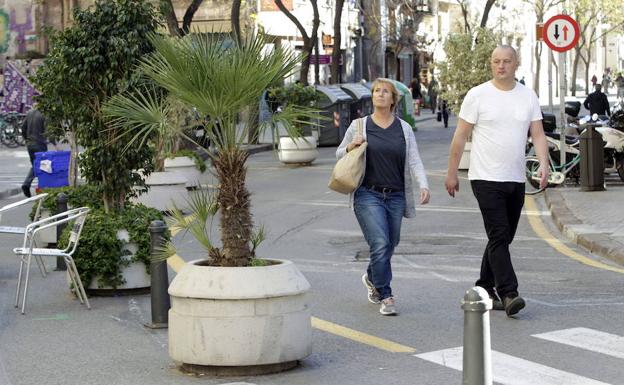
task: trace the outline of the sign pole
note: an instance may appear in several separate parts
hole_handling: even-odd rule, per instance
[[[547,45],[554,51],[559,52],[558,64],[559,75],[560,123],[560,164],[562,168],[565,163],[566,158],[565,131],[566,124],[565,111],[566,79],[565,72],[565,52],[573,48],[578,42],[580,35],[580,30],[577,22],[569,16],[565,15],[556,15],[552,17],[545,23],[543,31],[543,38]]]
[[[553,60],[553,56],[551,52],[552,51],[548,51],[548,97],[550,112],[552,114],[554,113],[553,102],[553,94],[552,83],[553,85],[552,76],[552,68],[554,64]]]
[[[559,82],[560,86],[559,88],[560,110],[560,164],[562,168],[565,163],[566,157],[565,134],[565,128],[566,124],[565,119],[565,96],[566,92],[565,71],[565,52],[559,52]]]

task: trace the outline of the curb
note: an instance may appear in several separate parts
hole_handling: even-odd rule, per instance
[[[624,244],[610,237],[608,233],[604,233],[593,230],[591,226],[583,224],[572,212],[566,205],[564,197],[559,191],[551,189],[547,189],[544,194],[546,202],[554,222],[563,235],[573,242],[581,246],[590,252],[624,265]]]
[[[6,199],[18,194],[22,192],[20,187],[13,187],[15,188],[10,188],[0,191],[0,199]]]

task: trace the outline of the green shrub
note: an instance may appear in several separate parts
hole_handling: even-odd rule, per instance
[[[163,220],[163,215],[158,210],[139,204],[126,203],[125,209],[117,213],[106,213],[102,208],[90,210],[83,229],[77,249],[73,256],[79,273],[86,288],[94,278],[98,279],[98,287],[109,286],[115,288],[125,283],[121,273],[121,269],[133,262],[141,262],[145,264],[148,274],[150,266],[150,240],[149,225],[153,220]],[[117,232],[122,229],[128,230],[130,241],[138,246],[138,252],[129,260],[124,259],[123,242],[117,239]],[[59,247],[63,248],[67,246],[71,226],[67,226],[59,241]]]

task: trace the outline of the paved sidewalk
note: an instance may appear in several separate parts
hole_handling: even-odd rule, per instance
[[[546,201],[550,210],[553,220],[564,236],[593,253],[605,257],[624,266],[624,209],[620,203],[624,192],[624,183],[608,182],[606,191],[582,192],[579,187],[570,187],[547,189],[545,195]]]

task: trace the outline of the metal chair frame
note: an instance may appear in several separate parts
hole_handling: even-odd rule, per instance
[[[1,224],[2,215],[9,212],[11,210],[27,204],[33,203],[36,204],[36,209],[34,217],[34,221],[39,221],[41,214],[41,208],[44,198],[48,196],[48,193],[42,193],[32,197],[21,200],[4,206],[0,208],[0,222]],[[26,230],[26,227],[5,226],[0,225],[0,233],[9,234],[25,234]],[[43,277],[45,277],[47,272],[43,263],[41,257],[37,257],[36,262],[40,270]]]
[[[81,303],[85,303],[88,309],[90,309],[90,305],[83,285],[72,256],[76,249],[87,215],[90,210],[88,207],[81,207],[64,212],[32,223],[27,226],[24,236],[23,246],[18,248],[14,248],[13,251],[20,259],[20,266],[15,301],[15,308],[19,307],[19,300],[22,284],[22,278],[24,274],[24,264],[25,266],[25,273],[23,297],[21,313],[25,315],[31,259],[34,255],[35,259],[43,257],[63,257],[66,264],[69,277],[75,289],[76,294]],[[72,228],[69,239],[69,243],[65,249],[43,248],[36,248],[35,241],[37,233],[45,229],[72,221],[74,222]]]

